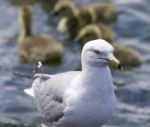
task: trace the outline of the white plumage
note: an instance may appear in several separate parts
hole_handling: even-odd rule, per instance
[[[114,93],[111,73],[108,67],[108,62],[114,60],[113,51],[113,47],[107,42],[101,39],[97,39],[99,40],[94,40],[87,43],[83,47],[81,59],[82,63],[82,71],[80,72],[75,71],[62,73],[54,75],[39,74],[35,74],[35,79],[32,86],[29,90],[24,90],[31,95],[32,92],[28,92],[33,90],[33,94],[39,110],[44,117],[56,127],[99,127],[105,123],[110,117],[111,119],[112,114],[115,110],[116,97]]]

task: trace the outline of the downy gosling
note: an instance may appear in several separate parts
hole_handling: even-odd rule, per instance
[[[21,28],[21,33],[18,41],[19,45],[19,51],[23,61],[28,63],[32,63],[38,60],[40,60],[44,62],[45,63],[49,63],[49,62],[61,59],[61,57],[63,50],[63,45],[55,40],[51,37],[44,35],[37,35],[33,34],[32,29],[32,8],[30,5],[26,5],[22,7],[21,10],[19,17],[19,20]]]
[[[104,3],[100,3],[90,4],[83,6],[82,5],[79,9],[76,4],[75,6],[74,1],[66,0],[61,1],[63,0],[59,1],[58,1],[55,6],[52,12],[50,13],[55,16],[58,15],[62,17],[68,17],[76,15],[76,13],[80,13],[80,17],[83,18],[85,18],[86,21],[88,18],[92,18],[92,20],[96,22],[97,21],[105,22],[106,23],[114,21],[117,19],[118,10],[116,6],[117,5],[115,5],[111,3],[106,2]]]
[[[115,51],[114,53],[115,55],[119,60],[123,66],[127,68],[129,67],[133,67],[137,66],[141,64],[140,56],[138,52],[132,48],[129,47],[124,45],[125,44],[119,43],[115,43],[115,41],[113,41],[111,42],[113,47],[114,47]],[[85,29],[87,30],[81,30],[84,31],[84,35],[83,33],[81,37],[80,32],[79,34],[75,40],[77,41],[75,42],[79,41],[77,42],[81,43],[81,46],[85,44],[88,41],[97,39],[104,38],[102,32],[99,30],[99,31],[98,33],[98,29],[100,29],[100,27],[98,27],[98,25],[96,30],[93,26],[93,30],[91,30],[92,28],[89,30]]]

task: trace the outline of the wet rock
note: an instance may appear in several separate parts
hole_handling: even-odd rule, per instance
[[[20,124],[22,123],[18,123],[20,122],[12,118],[0,115],[0,127],[24,127]]]

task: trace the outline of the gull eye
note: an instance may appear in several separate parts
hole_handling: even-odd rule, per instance
[[[94,50],[94,51],[97,55],[101,54],[101,52],[97,50]]]

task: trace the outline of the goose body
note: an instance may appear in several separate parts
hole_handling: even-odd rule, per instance
[[[140,55],[136,50],[125,45],[121,43],[117,43],[113,40],[109,42],[112,43],[113,48],[114,46],[115,51],[114,53],[115,55],[124,67],[132,67],[137,66],[141,64]],[[91,28],[87,30],[86,28],[83,32],[83,33],[80,34],[80,32],[79,32],[79,36],[77,36],[76,41],[78,41],[82,44],[86,43],[88,41],[100,38],[104,38],[103,37],[102,31],[99,32],[98,30],[93,27],[89,27]],[[106,34],[107,36],[109,35],[107,34]]]
[[[83,42],[85,42],[91,39],[96,38],[101,38],[109,42],[109,43],[114,42],[115,38],[115,34],[113,30],[107,25],[102,23],[98,23],[100,24],[91,24],[87,25],[79,30],[78,34],[75,39],[75,40],[82,39]]]
[[[109,3],[98,3],[100,4],[86,5],[78,9],[71,9],[75,11],[69,11],[71,12],[75,12],[70,16],[65,16],[59,21],[57,26],[57,30],[62,33],[68,33],[71,39],[73,39],[77,34],[80,30],[82,28],[87,25],[100,22],[106,24],[107,24],[117,17],[117,10],[115,6]]]
[[[32,63],[38,60],[40,60],[46,63],[56,59],[60,59],[63,51],[63,47],[62,44],[53,39],[53,38],[46,35],[34,35],[32,32],[32,10],[31,6],[27,5],[22,7],[19,19],[21,27],[21,33],[18,41],[19,45],[19,51],[21,56],[25,62]]]
[[[110,3],[100,3],[99,1],[99,3],[84,5],[78,8],[77,5],[75,5],[73,1],[68,0],[64,0],[62,1],[58,1],[55,6],[53,10],[53,12],[57,13],[59,15],[64,16],[68,16],[68,17],[76,15],[76,13],[80,13],[79,16],[85,20],[90,19],[88,18],[92,18],[92,21],[95,22],[99,21],[103,22],[107,23],[105,22],[110,22],[115,20],[117,16],[118,11],[116,6],[114,4]]]
[[[121,43],[114,43],[112,44],[115,50],[114,55],[117,57],[124,67],[135,67],[141,64],[141,61],[139,52],[132,48],[125,45]]]

